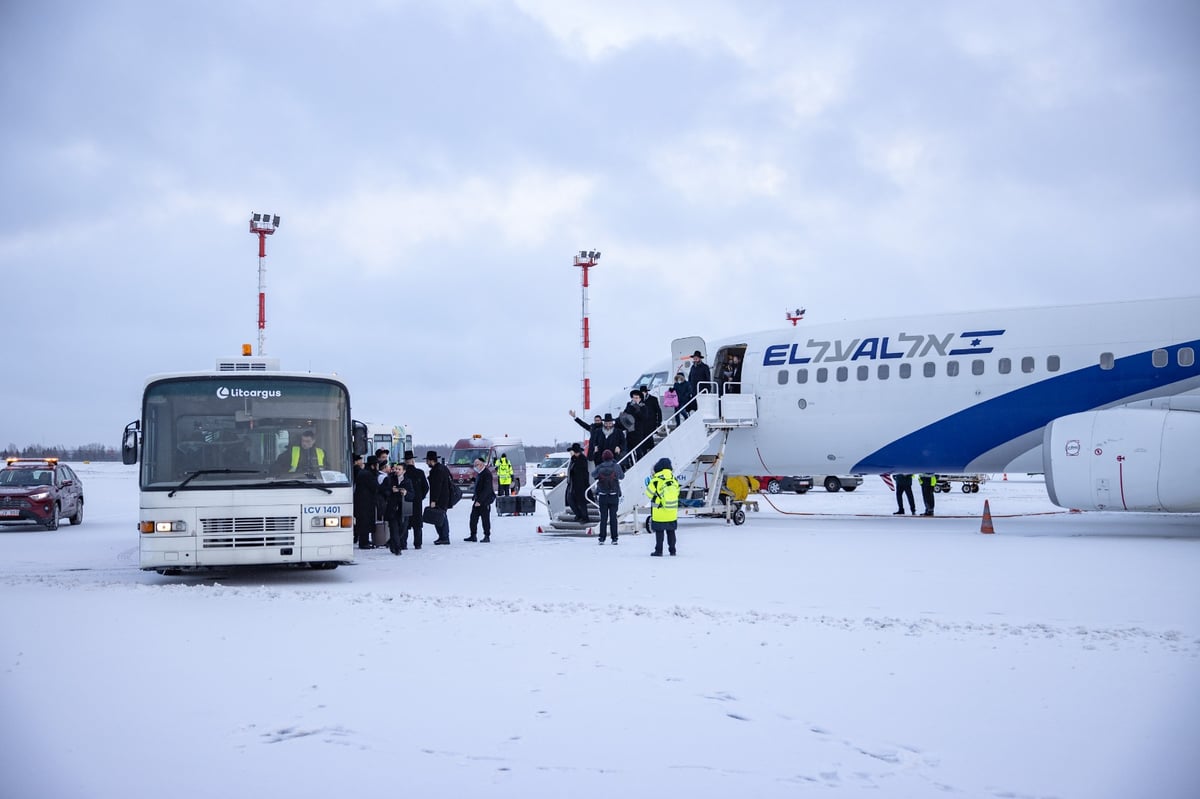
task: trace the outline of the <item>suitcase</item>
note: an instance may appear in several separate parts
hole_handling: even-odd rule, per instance
[[[521,497],[511,496],[497,496],[496,510],[498,516],[517,515],[517,501]]]
[[[386,546],[390,537],[389,523],[385,521],[377,521],[372,534],[372,543],[376,546]]]
[[[516,509],[515,513],[521,515],[532,515],[536,510],[536,501],[534,496],[530,495],[522,495],[514,497],[516,504]]]

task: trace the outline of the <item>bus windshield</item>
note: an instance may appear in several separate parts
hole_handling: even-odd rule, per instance
[[[296,486],[297,482],[343,485],[351,483],[349,400],[345,388],[334,380],[293,376],[254,375],[251,379],[216,376],[166,378],[148,385],[144,398],[143,453],[140,476],[142,488],[186,490],[238,487]]]

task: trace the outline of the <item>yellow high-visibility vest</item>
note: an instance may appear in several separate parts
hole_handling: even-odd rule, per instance
[[[295,472],[299,466],[301,446],[292,446],[290,471]],[[314,447],[317,457],[317,463],[320,468],[324,468],[324,450],[318,447]]]

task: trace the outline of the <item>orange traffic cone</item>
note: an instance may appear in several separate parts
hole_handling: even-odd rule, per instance
[[[984,534],[994,534],[994,530],[990,510],[989,502],[985,499],[983,514],[980,532]]]

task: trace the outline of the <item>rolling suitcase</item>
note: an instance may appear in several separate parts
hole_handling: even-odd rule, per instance
[[[386,546],[390,537],[390,531],[388,521],[376,521],[372,536],[372,543],[376,546]]]

